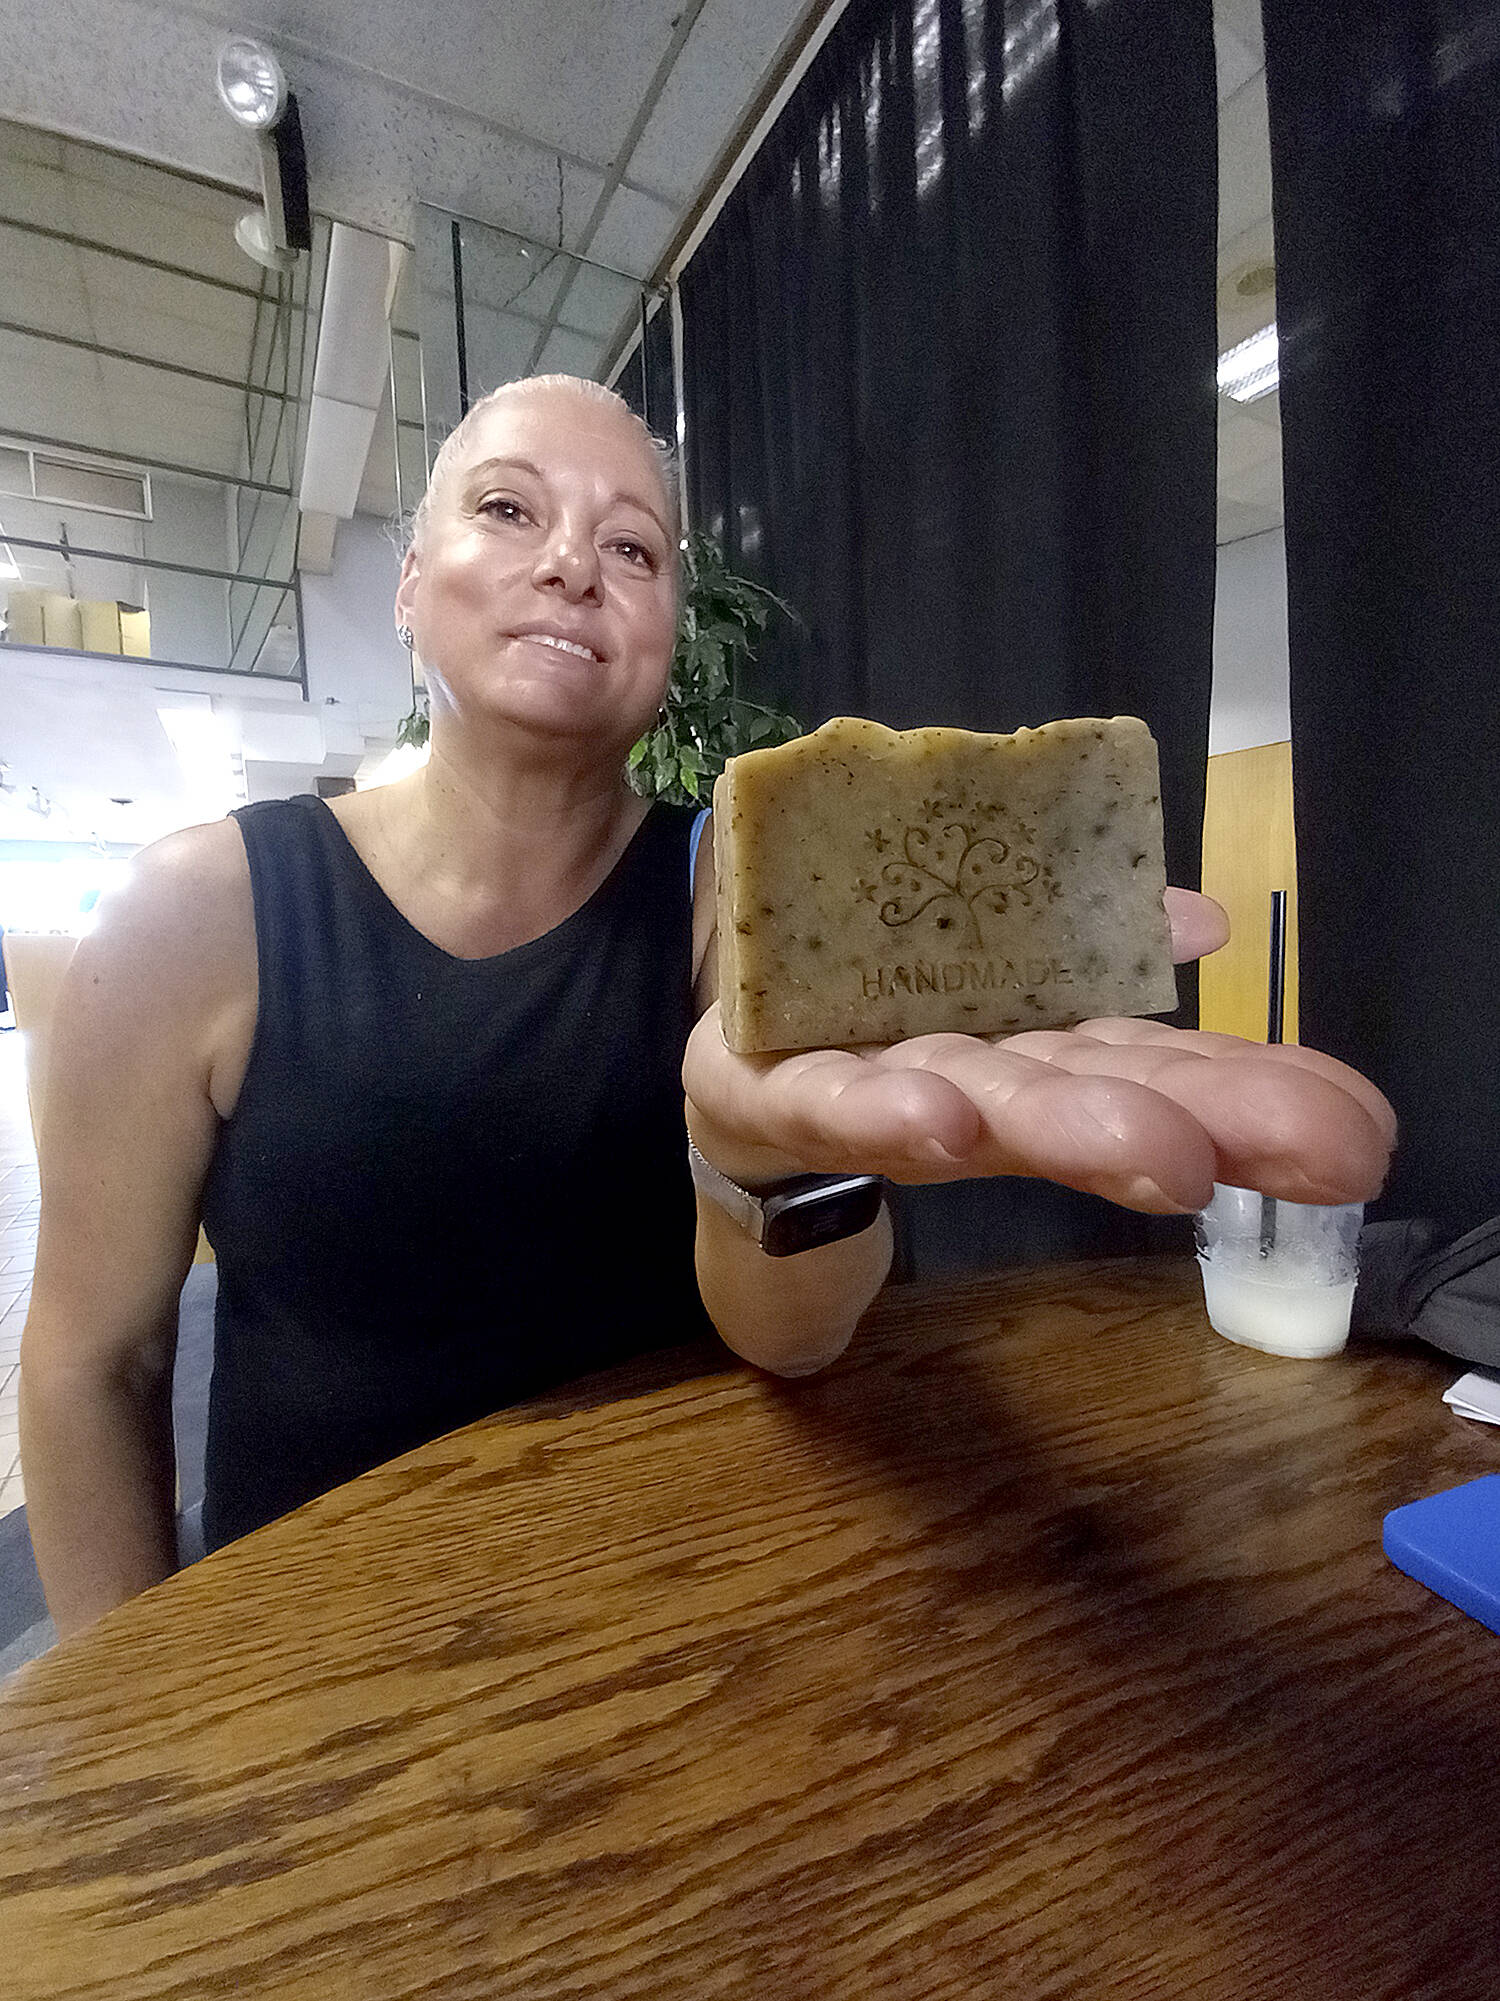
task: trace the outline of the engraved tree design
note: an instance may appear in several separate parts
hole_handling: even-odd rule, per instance
[[[946,906],[946,913],[937,917],[939,928],[948,929],[955,920],[963,925],[957,944],[983,949],[980,913],[1003,914],[1013,898],[1030,907],[1032,886],[1042,874],[1038,862],[1028,854],[1013,855],[1009,844],[996,836],[978,835],[973,827],[955,822],[936,830],[908,827],[904,833],[904,861],[887,862],[881,870],[882,881],[897,893],[879,906],[880,921],[892,929],[905,926],[936,905]]]

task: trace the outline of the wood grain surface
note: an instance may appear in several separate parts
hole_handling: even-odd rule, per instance
[[[1453,1366],[1410,1350],[1292,1363],[1231,1348],[1206,1328],[1191,1267],[1119,1262],[891,1293],[848,1358],[825,1377],[781,1385],[735,1367],[611,1403],[595,1388],[495,1419],[411,1454],[193,1568],[17,1677],[0,1699],[0,1992],[11,2001],[120,2001],[226,1995],[361,2001],[745,1996],[1270,2001],[1479,2001],[1500,1994],[1499,1640],[1388,1566],[1380,1522],[1389,1507],[1500,1466],[1500,1439],[1440,1406]]]

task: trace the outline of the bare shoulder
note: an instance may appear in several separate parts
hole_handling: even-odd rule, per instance
[[[254,923],[248,861],[237,825],[227,820],[176,831],[137,853],[124,882],[102,899],[95,928],[80,943],[77,961],[101,968],[122,960],[154,984],[200,980],[222,970],[225,959],[234,960],[248,941],[253,959]]]
[[[128,1041],[147,1027],[159,1039],[165,1027],[181,1039],[178,1054],[207,1078],[230,1073],[235,1091],[253,1033],[257,990],[254,913],[248,861],[237,825],[230,820],[179,830],[139,852],[124,882],[102,899],[95,928],[80,941],[62,991],[59,1029],[111,1041],[118,1035]]]
[[[248,866],[237,826],[227,822],[177,832],[138,854],[122,883],[101,901],[95,927],[74,950],[46,1034],[45,1085],[39,1128],[42,1200],[36,1279],[25,1341],[32,1360],[146,1356],[154,1369],[168,1368],[175,1331],[174,1304],[193,1254],[202,1188],[225,1112],[238,1090],[253,1035],[257,1000],[254,925]]]

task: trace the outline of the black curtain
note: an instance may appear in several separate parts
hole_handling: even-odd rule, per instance
[[[730,562],[788,597],[808,623],[770,632],[749,691],[791,709],[809,728],[837,712],[871,716],[897,728],[931,723],[1001,731],[1076,714],[1139,714],[1160,743],[1170,879],[1198,883],[1210,684],[1215,550],[1216,95],[1211,0],[856,0],[827,41],[682,278],[688,471],[694,521],[721,539]],[[1181,1243],[1181,1235],[1045,1184],[964,1184],[910,1202],[911,1268],[934,1272],[1019,1258]],[[1183,1021],[1196,1019],[1196,978],[1185,976]]]
[[[658,437],[672,442],[676,433],[676,404],[670,306],[665,299],[656,304],[648,319],[644,341],[639,340],[613,385],[630,407]]]
[[[1266,0],[1264,15],[1273,168],[1300,919],[1302,1037],[1367,1071],[1394,1100],[1404,1128],[1393,1176],[1378,1215],[1428,1214],[1461,1226],[1500,1211],[1500,498],[1500,20],[1493,0]]]

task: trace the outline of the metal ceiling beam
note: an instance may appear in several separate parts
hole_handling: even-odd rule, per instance
[[[7,532],[3,537],[4,544],[10,547],[64,555],[71,559],[94,559],[118,566],[164,571],[215,580],[287,590],[296,588],[296,577],[276,578],[181,563],[155,557],[148,557],[81,547],[74,544],[13,535]]]
[[[561,256],[617,277],[637,287],[646,282],[634,274],[623,271],[576,251],[532,237],[510,226],[491,222],[435,201],[423,200],[419,206],[432,212],[511,240],[549,256]],[[429,296],[448,296],[437,292],[429,292]],[[667,206],[662,197],[653,196]],[[621,186],[629,185],[622,180]]]
[[[285,499],[293,497],[291,487],[255,481],[226,471],[217,471],[162,460],[71,440],[0,429],[0,444],[10,443],[21,449],[37,447],[68,453],[82,454],[87,458],[102,459],[124,468],[164,473],[242,488]]]
[[[242,394],[247,392],[284,401],[298,401],[280,391],[256,386],[237,378],[223,376],[127,351],[84,339],[51,332],[0,319],[0,333],[10,333],[68,347],[102,357],[116,359],[139,366],[228,389]]]
[[[210,275],[167,261],[67,231],[46,226],[12,216],[0,216],[0,228],[14,230],[89,252],[100,254],[237,295],[253,302],[260,295],[255,287]]]

